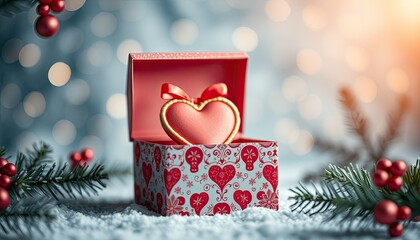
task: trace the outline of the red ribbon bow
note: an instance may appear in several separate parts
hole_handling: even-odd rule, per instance
[[[188,95],[184,90],[177,86],[169,83],[163,83],[161,89],[161,98],[166,100],[175,99],[183,99],[191,101],[195,103],[196,104],[206,100],[218,97],[226,97],[227,95],[227,88],[226,84],[222,83],[218,83],[211,85],[205,89],[202,93],[200,98],[193,98]]]

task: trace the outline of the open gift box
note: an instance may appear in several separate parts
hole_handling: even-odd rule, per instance
[[[224,214],[254,206],[278,210],[278,143],[274,141],[248,139],[242,137],[243,127],[244,100],[247,58],[244,52],[228,53],[131,53],[129,57],[127,89],[130,137],[134,147],[134,166],[135,202],[164,215],[213,215],[219,213]],[[224,82],[228,88],[228,97],[237,107],[241,116],[241,125],[233,142],[229,144],[214,144],[182,145],[177,144],[170,139],[161,126],[159,116],[161,108],[166,101],[160,98],[161,84],[171,83],[182,88],[191,96],[199,96],[208,85]]]

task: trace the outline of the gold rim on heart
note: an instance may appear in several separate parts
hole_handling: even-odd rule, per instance
[[[226,98],[222,97],[217,97],[210,99],[206,100],[198,104],[192,102],[184,99],[174,99],[169,101],[162,106],[160,114],[160,120],[165,131],[169,134],[171,138],[173,137],[180,141],[184,144],[189,145],[194,145],[174,130],[169,124],[166,118],[166,112],[168,108],[172,105],[176,103],[185,103],[193,108],[197,111],[201,111],[208,103],[215,102],[222,102],[228,105],[232,110],[234,114],[235,119],[235,123],[233,128],[231,132],[227,138],[222,144],[228,144],[233,140],[239,129],[240,123],[240,115],[236,105]]]

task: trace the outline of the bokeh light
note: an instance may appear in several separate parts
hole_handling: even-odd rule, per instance
[[[386,79],[388,85],[390,89],[396,93],[403,94],[407,92],[409,88],[410,79],[405,71],[399,68],[392,68],[387,72]]]
[[[355,80],[354,87],[354,91],[356,95],[357,98],[361,101],[366,103],[370,103],[374,101],[377,96],[377,86],[375,82],[371,79],[367,77],[360,77]]]
[[[92,19],[92,20],[90,24],[91,30],[94,35],[98,37],[106,37],[112,34],[115,30],[117,26],[117,21],[116,17],[112,14],[107,12],[103,12],[98,14]]]
[[[299,101],[298,105],[298,109],[301,116],[306,119],[310,120],[318,118],[321,115],[323,107],[321,99],[317,96],[312,94],[307,95],[303,100]]]
[[[2,58],[5,63],[12,63],[16,62],[19,58],[19,53],[23,45],[21,40],[14,38],[13,38],[9,40],[3,45],[2,52]]]
[[[370,63],[369,56],[367,52],[363,48],[356,46],[349,46],[348,48],[347,46],[345,53],[345,57],[347,64],[351,70],[358,72],[360,72],[364,71],[369,67]]]
[[[303,21],[305,25],[305,26],[314,31],[320,30],[324,29],[327,24],[328,20],[327,15],[325,11],[322,7],[315,5],[308,5],[303,8],[302,15]]]
[[[119,94],[119,93],[111,96],[107,101],[106,105],[107,113],[112,117],[117,119],[121,119],[126,117],[127,115],[127,103],[125,94]]]
[[[309,49],[304,49],[300,51],[299,52],[296,59],[296,60],[298,68],[304,73],[308,75],[314,75],[318,74],[321,70],[322,64],[322,60],[320,55],[315,50]]]
[[[73,123],[67,120],[61,120],[57,122],[56,122],[53,127],[52,132],[53,137],[56,142],[62,145],[68,145],[72,143],[75,140],[77,132],[76,133],[76,128]]]
[[[57,62],[51,66],[48,72],[48,78],[51,84],[55,86],[60,87],[66,85],[69,80],[70,80],[71,76],[71,70],[70,66],[65,63],[61,62]]]
[[[1,105],[5,108],[10,109],[14,108],[19,103],[21,95],[21,91],[19,86],[17,84],[11,83],[3,87],[3,88],[0,92],[0,101]]]
[[[236,29],[235,30],[232,35],[232,41],[234,45],[238,50],[243,51],[250,52],[254,50],[258,45],[258,36],[256,32],[252,29],[248,27],[240,27]]]
[[[199,32],[198,31],[198,27],[194,21],[187,19],[179,19],[172,24],[170,31],[172,39],[178,44],[181,45],[188,45],[193,43],[198,37]]]
[[[66,95],[67,101],[71,104],[76,105],[80,105],[84,103],[89,99],[90,95],[90,88],[87,82],[81,79],[73,79],[66,87]]]
[[[291,13],[291,8],[289,4],[286,1],[282,0],[270,0],[265,3],[265,11],[269,19],[274,22],[282,22],[286,20],[287,20]]]
[[[139,42],[133,39],[126,39],[118,45],[117,52],[117,57],[120,62],[124,64],[127,64],[128,60],[128,54],[131,53],[138,53],[142,51],[142,48]]]
[[[86,0],[66,0],[65,5],[65,9],[68,11],[77,11],[79,9],[85,4]]]
[[[27,94],[24,100],[24,107],[25,113],[29,116],[33,118],[39,117],[44,111],[46,107],[46,102],[44,96],[39,92],[34,91],[36,92],[31,92]]]
[[[312,150],[314,143],[314,139],[311,133],[305,130],[300,129],[302,130],[295,131],[295,132],[291,134],[294,135],[295,140],[293,142],[290,147],[295,154],[300,155],[304,155],[308,153]]]
[[[40,48],[36,45],[31,43],[26,45],[20,50],[19,57],[19,61],[22,66],[27,68],[32,67],[37,64],[40,59],[41,55],[41,53]]]
[[[308,86],[305,80],[297,76],[290,76],[284,80],[283,85],[281,90],[283,95],[286,100],[292,102],[296,102],[302,100],[307,96],[308,92]]]
[[[97,41],[90,46],[87,52],[87,59],[89,63],[93,66],[98,66],[96,67],[104,66],[111,62],[112,60],[113,54],[113,50],[111,46],[106,42],[102,41]]]
[[[288,144],[292,143],[295,139],[294,138],[293,133],[299,130],[299,127],[296,121],[292,119],[288,118],[283,118],[278,120],[275,126],[275,133],[276,137],[280,142]]]

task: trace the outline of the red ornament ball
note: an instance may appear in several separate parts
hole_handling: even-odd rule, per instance
[[[405,162],[401,160],[397,160],[393,162],[391,167],[390,170],[393,175],[400,176],[404,175],[404,174],[406,171],[407,167]]]
[[[389,159],[383,158],[381,158],[381,159],[377,161],[376,166],[376,170],[382,170],[387,171],[391,168],[392,164],[392,163]]]
[[[1,168],[3,169],[1,169],[3,174],[10,176],[10,177],[15,175],[17,171],[15,165],[11,163],[10,163],[6,164],[6,165]]]
[[[38,5],[37,9],[37,13],[42,16],[44,16],[48,15],[50,10],[50,6],[46,4],[42,4]]]
[[[37,1],[41,4],[47,4],[48,5],[49,4],[54,0],[39,0]]]
[[[406,206],[402,206],[398,208],[397,218],[402,221],[406,221],[410,219],[412,212],[410,207]]]
[[[0,188],[0,211],[6,210],[10,203],[10,196],[7,190],[6,190],[2,188]]]
[[[85,148],[85,150],[84,148],[81,154],[82,156],[82,160],[87,161],[92,160],[94,158],[94,154],[93,150],[89,148]]]
[[[12,183],[12,181],[10,177],[6,175],[1,175],[0,178],[0,187],[5,189],[9,189],[11,187]]]
[[[398,207],[393,201],[387,200],[383,200],[377,204],[376,205],[374,209],[374,218],[376,222],[383,224],[391,224],[396,222],[397,220]]]
[[[65,3],[64,0],[52,0],[54,1],[50,4],[51,10],[57,13],[59,13],[63,11],[65,7]]]
[[[77,162],[81,160],[82,160],[82,155],[78,152],[72,152],[70,156],[71,161],[76,162]]]
[[[398,223],[394,223],[389,226],[389,235],[392,237],[399,237],[403,234],[404,230],[403,225]]]
[[[387,172],[383,170],[377,170],[372,176],[372,180],[374,184],[378,187],[385,187],[388,183],[390,178],[388,172]]]
[[[1,168],[7,164],[8,162],[8,160],[4,158],[0,158],[0,168]]]
[[[388,185],[388,189],[392,191],[397,191],[401,189],[399,188],[401,188],[403,184],[403,180],[402,177],[398,176],[393,176],[389,181]]]
[[[59,22],[57,18],[51,15],[47,15],[45,16],[41,16],[36,20],[35,27],[37,33],[41,36],[47,38],[51,37],[55,35],[59,29]]]

